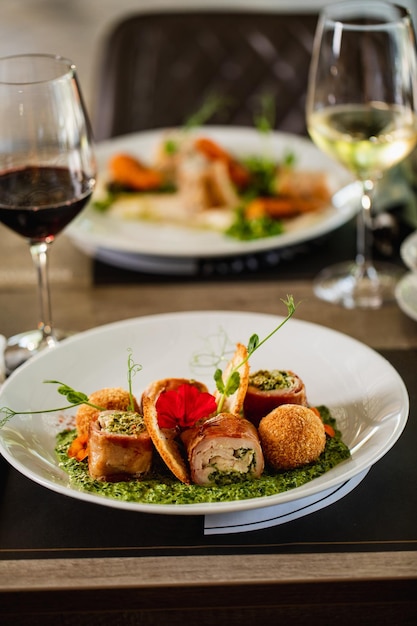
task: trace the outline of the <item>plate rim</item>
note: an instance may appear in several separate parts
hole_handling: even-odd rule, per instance
[[[408,300],[403,294],[404,289],[411,284],[415,288],[417,293],[417,273],[414,271],[408,271],[405,275],[401,277],[395,288],[395,297],[398,305],[402,312],[410,318],[415,321],[417,321],[417,305],[415,308],[410,304]],[[417,295],[416,298],[417,301]]]
[[[352,458],[342,462],[338,467],[351,461],[352,466],[339,482],[328,478],[332,470],[313,480],[299,487],[270,496],[225,502],[186,504],[150,504],[138,502],[130,502],[109,498],[69,486],[60,485],[51,480],[35,474],[11,454],[3,441],[2,430],[0,430],[0,453],[16,470],[31,480],[57,493],[77,499],[110,507],[144,513],[172,515],[199,515],[229,513],[273,506],[315,494],[353,478],[362,471],[378,462],[392,447],[401,435],[407,423],[409,412],[409,397],[407,388],[401,376],[388,360],[371,347],[345,333],[314,322],[300,319],[291,319],[292,324],[323,331],[330,336],[339,336],[371,355],[386,366],[395,378],[401,394],[401,413],[399,423],[391,434],[385,447],[372,457],[372,463],[359,463]],[[115,329],[145,324],[149,321],[164,322],[173,318],[202,317],[215,314],[232,318],[235,316],[249,318],[254,316],[273,320],[284,319],[281,315],[255,312],[214,309],[199,311],[177,311],[154,314],[120,320],[97,326],[78,333],[62,341],[53,351],[64,351],[68,345],[80,343],[87,337],[109,332]],[[4,393],[26,369],[34,367],[39,360],[47,358],[47,355],[41,353],[33,357],[19,368],[8,378],[0,389],[0,399]],[[304,493],[307,484],[308,494]],[[323,487],[322,483],[324,478],[326,482]]]

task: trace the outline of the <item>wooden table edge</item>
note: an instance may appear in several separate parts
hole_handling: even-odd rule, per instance
[[[226,585],[277,585],[299,583],[392,580],[417,579],[417,551],[390,551],[386,552],[335,553],[278,555],[231,555],[156,557],[141,557],[30,559],[0,561],[0,592],[16,592],[87,589],[143,588]]]

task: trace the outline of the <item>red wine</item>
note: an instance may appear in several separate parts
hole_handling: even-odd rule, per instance
[[[52,240],[82,209],[90,198],[92,191],[91,179],[83,175],[81,179],[65,168],[57,167],[43,167],[29,166],[21,169],[9,170],[0,174],[0,221],[19,234],[33,241],[39,241]]]

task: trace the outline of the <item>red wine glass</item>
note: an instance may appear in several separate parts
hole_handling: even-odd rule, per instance
[[[45,348],[54,347],[66,334],[53,328],[48,274],[48,251],[55,238],[82,209],[90,198],[94,188],[96,171],[91,131],[73,62],[62,57],[43,54],[27,54],[0,58],[0,221],[27,240],[37,273],[40,303],[40,319],[37,329],[17,334],[8,340],[5,355],[6,369],[9,373],[33,354]]]

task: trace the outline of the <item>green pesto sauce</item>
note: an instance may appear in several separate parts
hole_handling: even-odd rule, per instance
[[[317,461],[297,469],[278,472],[266,468],[261,477],[256,479],[244,479],[223,485],[204,486],[196,485],[186,485],[177,480],[168,470],[155,452],[152,471],[143,479],[111,483],[94,480],[89,476],[87,460],[80,462],[68,457],[67,451],[76,434],[75,430],[58,433],[56,450],[60,467],[69,474],[71,486],[99,495],[123,501],[150,504],[195,504],[241,500],[274,495],[303,485],[325,473],[342,461],[350,457],[350,451],[341,439],[341,434],[335,427],[335,422],[326,407],[318,407],[324,422],[332,425],[336,431],[335,437],[327,439],[325,449]]]
[[[260,370],[249,376],[249,384],[257,388],[262,391],[268,391],[278,389],[288,388],[291,387],[293,378],[287,373],[289,372],[273,369],[275,370]]]
[[[123,411],[115,411],[111,413],[111,419],[106,420],[106,424],[104,429],[106,432],[124,435],[138,435],[146,429],[143,416],[135,412]]]

